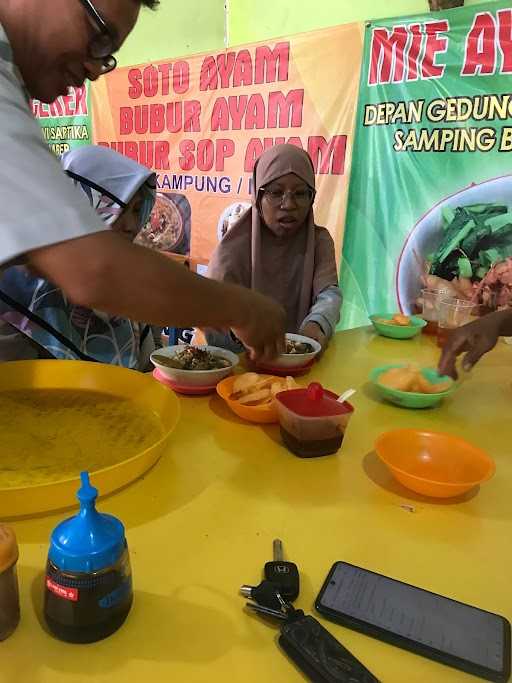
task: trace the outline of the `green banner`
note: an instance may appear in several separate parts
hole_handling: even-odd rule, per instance
[[[92,119],[88,86],[85,85],[81,87],[70,88],[68,95],[60,97],[52,104],[45,104],[33,99],[31,103],[33,113],[40,125],[45,139],[54,153],[59,156],[72,149],[92,143]]]
[[[512,303],[512,248],[512,3],[498,1],[471,7],[372,23],[367,26],[355,145],[341,270],[344,299],[342,328],[368,324],[368,313],[401,311],[412,312],[425,282],[432,286],[439,282],[436,278],[449,282],[453,292],[492,308]]]

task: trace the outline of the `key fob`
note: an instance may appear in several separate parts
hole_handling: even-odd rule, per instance
[[[265,579],[276,585],[280,593],[285,600],[292,602],[298,597],[300,589],[300,579],[297,565],[291,562],[276,560],[265,563],[264,572]]]
[[[288,656],[313,683],[379,683],[378,679],[369,671],[312,616],[301,616],[282,626],[279,643]]]

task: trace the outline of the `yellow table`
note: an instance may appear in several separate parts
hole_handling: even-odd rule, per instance
[[[101,509],[119,516],[126,523],[134,573],[135,603],[126,625],[112,637],[95,645],[75,646],[58,642],[44,632],[38,622],[41,606],[41,581],[49,533],[62,515],[14,523],[21,546],[19,569],[23,619],[17,632],[0,646],[0,681],[8,683],[143,682],[190,683],[228,680],[235,683],[303,681],[275,644],[276,630],[242,611],[243,599],[236,594],[241,583],[257,583],[275,537],[282,538],[289,558],[299,563],[302,583],[298,605],[309,611],[330,566],[337,560],[344,560],[511,617],[512,455],[511,450],[512,348],[503,344],[486,358],[451,401],[431,412],[412,412],[377,402],[365,384],[371,368],[387,362],[413,360],[430,366],[437,358],[437,349],[428,338],[400,342],[376,337],[366,329],[339,334],[319,365],[307,376],[338,392],[352,386],[360,390],[353,400],[356,412],[339,455],[311,461],[296,458],[280,446],[277,427],[248,426],[232,415],[217,398],[182,399],[183,415],[169,452],[145,478],[101,503]],[[393,482],[372,453],[375,437],[384,430],[405,426],[445,430],[464,436],[487,449],[498,465],[495,477],[476,494],[461,500],[434,502],[414,495]],[[470,682],[474,678],[336,625],[323,622],[384,683]]]

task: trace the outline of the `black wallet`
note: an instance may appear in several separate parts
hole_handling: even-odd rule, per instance
[[[279,644],[289,657],[306,676],[314,683],[379,683],[378,679],[369,671],[312,616],[303,616],[288,622],[282,626],[279,640]]]

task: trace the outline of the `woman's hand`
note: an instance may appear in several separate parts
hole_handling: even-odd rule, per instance
[[[329,343],[329,339],[326,334],[325,335],[320,326],[315,322],[308,322],[301,330],[301,334],[302,334],[315,340],[320,344],[322,348],[322,353],[326,349]]]

